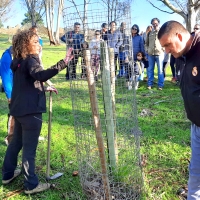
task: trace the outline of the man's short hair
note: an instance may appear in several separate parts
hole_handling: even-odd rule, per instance
[[[74,25],[75,26],[79,25],[80,27],[80,23],[79,22],[75,22]]]
[[[158,33],[158,39],[162,39],[160,38],[165,34],[169,34],[169,33],[178,31],[179,32],[184,32],[186,33],[187,31],[184,26],[180,23],[176,21],[170,20],[172,21],[165,22],[161,27]]]
[[[156,21],[154,20],[158,21],[159,25],[160,24],[160,20],[158,18],[154,18],[151,20],[151,24],[154,22],[152,21]]]
[[[113,23],[115,23],[116,27],[117,25],[116,21],[112,21],[111,20],[110,25]]]
[[[103,28],[104,28],[109,25],[106,23],[104,23],[100,26]]]

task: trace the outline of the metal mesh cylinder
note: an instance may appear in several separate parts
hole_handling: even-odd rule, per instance
[[[66,78],[71,82],[71,94],[73,105],[74,121],[75,131],[77,143],[77,151],[79,167],[79,173],[83,189],[89,199],[110,199],[120,200],[123,199],[140,199],[141,195],[142,182],[142,175],[140,161],[140,132],[138,129],[136,99],[133,68],[134,67],[133,60],[131,29],[130,7],[125,9],[123,13],[120,7],[116,7],[112,14],[105,4],[98,2],[79,5],[68,7],[63,10],[63,15],[66,34],[66,40],[69,40],[70,32],[73,34],[74,23],[79,22],[81,25],[81,31],[84,36],[84,43],[89,44],[84,47],[82,44],[75,53],[74,60],[68,66],[70,76]],[[95,57],[94,52],[90,47],[91,42],[95,36],[95,31],[100,30],[103,23],[109,24],[114,18],[117,24],[116,31],[120,31],[120,24],[125,21],[126,27],[125,33],[129,46],[126,50],[125,58],[121,54],[124,50],[121,48],[119,52],[106,41],[100,40],[98,46],[98,52]],[[67,46],[71,45],[67,42]]]

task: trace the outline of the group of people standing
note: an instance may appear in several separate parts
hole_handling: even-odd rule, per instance
[[[126,27],[126,23],[122,22],[119,29],[117,29],[117,24],[115,21],[111,21],[108,26],[108,23],[103,23],[100,30],[95,30],[95,36],[89,43],[85,41],[84,36],[80,30],[80,23],[74,23],[74,30],[68,32],[61,37],[61,40],[66,43],[68,48],[71,47],[73,48],[73,53],[74,57],[67,68],[66,76],[66,80],[72,79],[76,79],[76,66],[78,62],[78,58],[82,55],[82,49],[91,49],[91,64],[94,74],[96,82],[98,79],[100,56],[100,42],[106,41],[108,48],[114,48],[114,55],[115,71],[116,79],[120,77],[126,77],[127,83],[128,88],[132,88],[129,83],[129,81],[133,81],[133,74],[135,74],[135,80],[136,82],[135,89],[137,89],[139,85],[139,81],[144,79],[144,69],[147,68],[147,88],[150,89],[152,88],[154,79],[154,68],[156,62],[158,69],[158,89],[162,90],[164,83],[163,65],[164,57],[164,48],[162,48],[157,37],[160,22],[158,18],[153,18],[151,21],[151,25],[147,27],[146,31],[140,36],[140,30],[138,25],[135,23],[129,31]],[[82,71],[81,78],[84,78],[86,76],[84,68],[84,59],[82,59]],[[119,72],[117,75],[117,66],[119,66]],[[132,61],[131,52],[133,52],[133,59]],[[70,75],[69,70],[71,70],[71,78]]]
[[[157,35],[160,28],[160,20],[157,18],[153,18],[151,21],[151,25],[149,25],[144,33],[140,35],[140,30],[138,25],[134,24],[131,28],[131,30],[128,30],[125,22],[121,22],[119,29],[117,28],[117,24],[114,20],[108,25],[107,23],[103,23],[100,30],[95,30],[95,36],[89,43],[85,41],[84,36],[80,30],[80,23],[74,23],[74,30],[68,32],[61,37],[61,40],[67,44],[68,48],[71,47],[73,48],[73,53],[74,57],[67,68],[66,79],[69,80],[69,71],[71,68],[71,78],[74,79],[76,78],[76,67],[79,57],[82,56],[82,49],[91,49],[91,64],[94,74],[96,82],[98,77],[100,58],[100,42],[106,41],[109,48],[113,48],[115,56],[114,55],[115,71],[116,79],[125,76],[127,81],[127,85],[130,90],[133,87],[130,84],[133,78],[133,73],[136,82],[135,89],[138,89],[139,85],[139,81],[145,79],[147,82],[147,88],[152,89],[154,82],[154,74],[155,66],[157,66],[158,79],[157,86],[159,90],[162,90],[164,86],[166,66],[170,63],[172,75],[171,82],[176,83],[179,79],[180,69],[183,63],[179,60],[174,58],[173,55],[167,54],[164,53],[164,48],[160,44]],[[86,75],[84,67],[84,59],[82,59],[82,72],[81,76],[83,79]],[[144,78],[144,69],[146,68],[147,77]],[[197,31],[199,25],[197,24],[194,29],[194,31]],[[133,60],[132,60],[130,52],[133,52]],[[117,75],[117,68],[119,65],[119,72]]]

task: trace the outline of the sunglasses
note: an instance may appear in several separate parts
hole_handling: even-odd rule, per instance
[[[157,24],[159,23],[155,23],[151,25],[156,26],[159,25]]]
[[[194,30],[199,30],[199,28],[194,28]]]
[[[139,30],[136,28],[132,28],[132,30]]]
[[[99,34],[94,34],[97,35],[101,35]]]

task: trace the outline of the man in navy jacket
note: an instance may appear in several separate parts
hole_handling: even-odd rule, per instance
[[[200,47],[200,32],[191,34],[187,31],[183,25],[176,21],[168,21],[162,25],[158,33],[158,38],[161,44],[165,49],[166,53],[170,53],[176,58],[182,57],[184,60],[184,65],[182,68],[180,76],[180,86],[186,112],[188,118],[191,122],[191,158],[189,166],[188,196],[187,200],[200,200],[200,61],[199,57]]]
[[[84,42],[84,35],[80,33],[80,23],[76,22],[75,24],[74,22],[74,30],[68,32],[61,37],[61,41],[65,42],[67,44],[67,48],[73,47],[73,53],[74,57],[72,61],[69,63],[67,68],[66,69],[66,80],[69,80],[70,78],[75,79],[76,77],[76,67],[78,60],[79,57],[81,52],[81,46]],[[71,72],[71,77],[69,77],[69,67],[71,67],[72,73]]]

